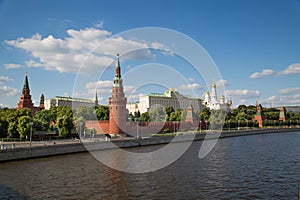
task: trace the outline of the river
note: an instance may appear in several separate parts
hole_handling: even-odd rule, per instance
[[[157,171],[139,174],[134,174],[117,171],[102,164],[89,153],[83,153],[2,163],[0,163],[0,199],[289,199],[297,199],[300,181],[300,133],[295,132],[257,135],[219,139],[213,150],[203,159],[198,159],[198,154],[202,141],[196,141],[190,147],[179,159],[170,165]],[[163,147],[160,145],[130,148],[129,151],[148,152]]]

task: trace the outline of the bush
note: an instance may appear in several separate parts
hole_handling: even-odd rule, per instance
[[[170,133],[170,129],[168,128],[164,128],[163,133],[165,134],[166,133]]]

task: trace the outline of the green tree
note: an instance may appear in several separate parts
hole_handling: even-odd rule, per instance
[[[6,119],[4,118],[6,117],[0,116],[0,138],[4,138],[8,136],[7,132],[8,128],[8,123]]]
[[[145,112],[144,114],[143,112],[140,118],[140,121],[143,122],[149,122],[150,121],[150,117],[148,112]]]
[[[71,131],[74,127],[72,117],[71,117],[67,115],[62,115],[57,118],[57,126],[59,129],[59,136],[66,137],[70,136]]]
[[[96,120],[96,116],[94,112],[95,111],[95,107],[80,107],[76,110],[75,114],[75,118],[77,118],[81,117],[85,119],[86,120]]]
[[[97,118],[97,119],[102,121],[105,120],[109,120],[109,106],[106,106],[100,105],[94,112]]]
[[[209,109],[206,108],[204,109],[200,112],[199,117],[200,121],[208,121],[210,117],[210,113],[211,114]]]
[[[21,139],[25,138],[25,137],[30,135],[30,131],[31,127],[30,127],[29,123],[32,122],[32,117],[28,116],[21,116],[18,120],[17,130],[19,134]]]
[[[166,117],[166,114],[164,108],[161,106],[158,107],[153,109],[149,112],[150,120],[151,121],[156,122],[160,122],[165,121]]]
[[[165,120],[169,121],[173,121],[171,120],[170,119],[171,113],[174,113],[175,111],[173,107],[171,106],[166,106],[165,109],[165,111],[167,115],[167,119]]]

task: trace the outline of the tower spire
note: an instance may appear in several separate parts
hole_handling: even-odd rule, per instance
[[[28,81],[27,72],[25,74],[24,84],[23,85],[22,94],[26,94],[29,95],[30,93],[29,85]]]
[[[114,82],[113,87],[123,87],[122,85],[121,70],[119,58],[119,54],[117,54],[116,66],[115,71]]]
[[[96,89],[95,98],[95,105],[97,108],[99,104],[98,100],[97,91]]]
[[[121,69],[120,71],[121,68],[120,67],[119,54],[117,54],[116,68],[115,71],[116,69],[115,74],[115,78],[121,78]]]

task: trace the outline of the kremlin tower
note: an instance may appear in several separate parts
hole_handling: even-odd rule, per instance
[[[32,101],[30,93],[29,84],[28,80],[27,73],[26,73],[23,87],[21,96],[20,97],[20,101],[19,101],[17,110],[21,109],[22,108],[29,108],[31,111],[33,115],[34,113],[35,115],[36,111],[43,110],[45,108],[44,105],[44,96],[42,93],[40,100],[40,106],[38,107],[34,107]]]
[[[23,87],[21,97],[20,96],[20,101],[19,101],[17,110],[21,109],[22,108],[29,108],[31,111],[32,113],[34,110],[33,104],[32,102],[30,92],[28,80],[27,73],[26,73]]]
[[[109,119],[109,134],[120,134],[125,133],[126,127],[126,107],[127,99],[124,94],[123,87],[123,85],[121,75],[121,70],[119,58],[118,54],[115,71],[115,75],[114,77],[112,91],[111,96],[109,99],[110,116]]]

